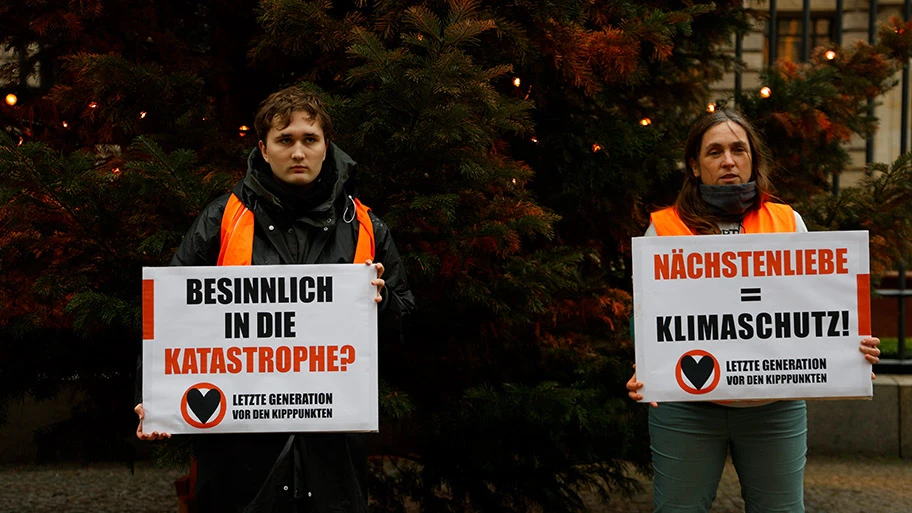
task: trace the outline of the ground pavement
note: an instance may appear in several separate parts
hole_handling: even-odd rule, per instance
[[[115,513],[126,512],[149,513],[177,513],[177,504],[173,482],[182,472],[155,468],[151,463],[139,463],[133,475],[125,465],[103,464],[86,467],[70,466],[0,466],[0,513]],[[912,513],[912,460],[811,456],[805,472],[807,513]],[[736,476],[730,463],[726,467],[712,513],[744,512]],[[593,501],[590,506],[593,513],[651,513],[651,499],[650,482],[643,480],[646,491],[630,499],[621,499],[607,505]]]
[[[912,513],[912,460],[822,456],[810,456],[805,471],[805,501],[806,513]],[[740,487],[734,469],[730,461],[726,465],[711,513],[744,513],[744,503],[740,496]],[[649,481],[643,480],[646,491],[630,499],[607,505],[591,504],[593,513],[652,513],[652,495]]]

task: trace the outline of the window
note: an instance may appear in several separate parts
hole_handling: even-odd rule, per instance
[[[0,42],[0,88],[16,87],[23,88],[39,88],[41,83],[40,64],[35,58],[39,48],[37,44],[31,44],[27,46],[17,46],[4,42]]]
[[[797,18],[793,16],[779,16],[777,20],[777,59],[788,59],[799,63],[802,58],[802,46],[803,22],[799,12]],[[810,51],[819,46],[827,45],[832,41],[834,21],[832,14],[812,14],[809,27],[810,35]],[[766,63],[770,64],[768,48],[768,33],[764,49],[764,59]]]

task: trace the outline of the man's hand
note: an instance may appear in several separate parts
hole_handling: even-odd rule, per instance
[[[143,404],[140,403],[135,406],[134,410],[137,414],[139,418],[139,422],[136,433],[137,438],[141,440],[158,440],[171,438],[171,434],[164,432],[159,432],[155,431],[151,433],[145,433],[142,429],[144,414]]]
[[[380,303],[382,299],[381,291],[385,285],[385,280],[381,279],[384,271],[384,266],[380,263],[374,263],[369,259],[365,261],[365,264],[369,266],[373,265],[377,271],[377,279],[372,280],[371,285],[377,286],[377,295],[375,298],[375,303]]]

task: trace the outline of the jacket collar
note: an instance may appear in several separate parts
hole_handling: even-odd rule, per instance
[[[327,197],[312,207],[304,208],[294,205],[289,197],[281,198],[263,185],[263,181],[272,178],[270,166],[263,158],[259,148],[254,148],[248,155],[248,169],[246,177],[234,187],[234,193],[254,212],[265,210],[270,217],[283,218],[289,221],[300,221],[313,226],[322,227],[333,226],[342,215],[349,195],[356,196],[356,187],[355,178],[356,164],[354,160],[331,141],[327,149],[327,157],[324,163],[324,168],[317,180],[330,176],[336,178]],[[327,173],[327,167],[332,172]]]

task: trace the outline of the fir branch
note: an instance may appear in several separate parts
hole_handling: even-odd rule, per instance
[[[97,236],[96,231],[90,228],[89,224],[78,212],[78,206],[70,204],[66,199],[65,194],[44,180],[45,175],[40,168],[45,165],[57,169],[65,169],[72,165],[84,175],[90,168],[87,156],[77,154],[68,159],[60,155],[53,155],[49,149],[41,148],[35,153],[49,162],[39,164],[34,159],[27,156],[24,152],[13,146],[12,141],[0,132],[0,164],[8,171],[25,173],[22,176],[30,186],[35,187],[50,202],[37,201],[43,205],[49,205],[63,213],[80,227],[82,236],[96,244],[112,258],[116,258],[119,254],[106,241]],[[24,150],[34,149],[36,147],[29,145]]]

